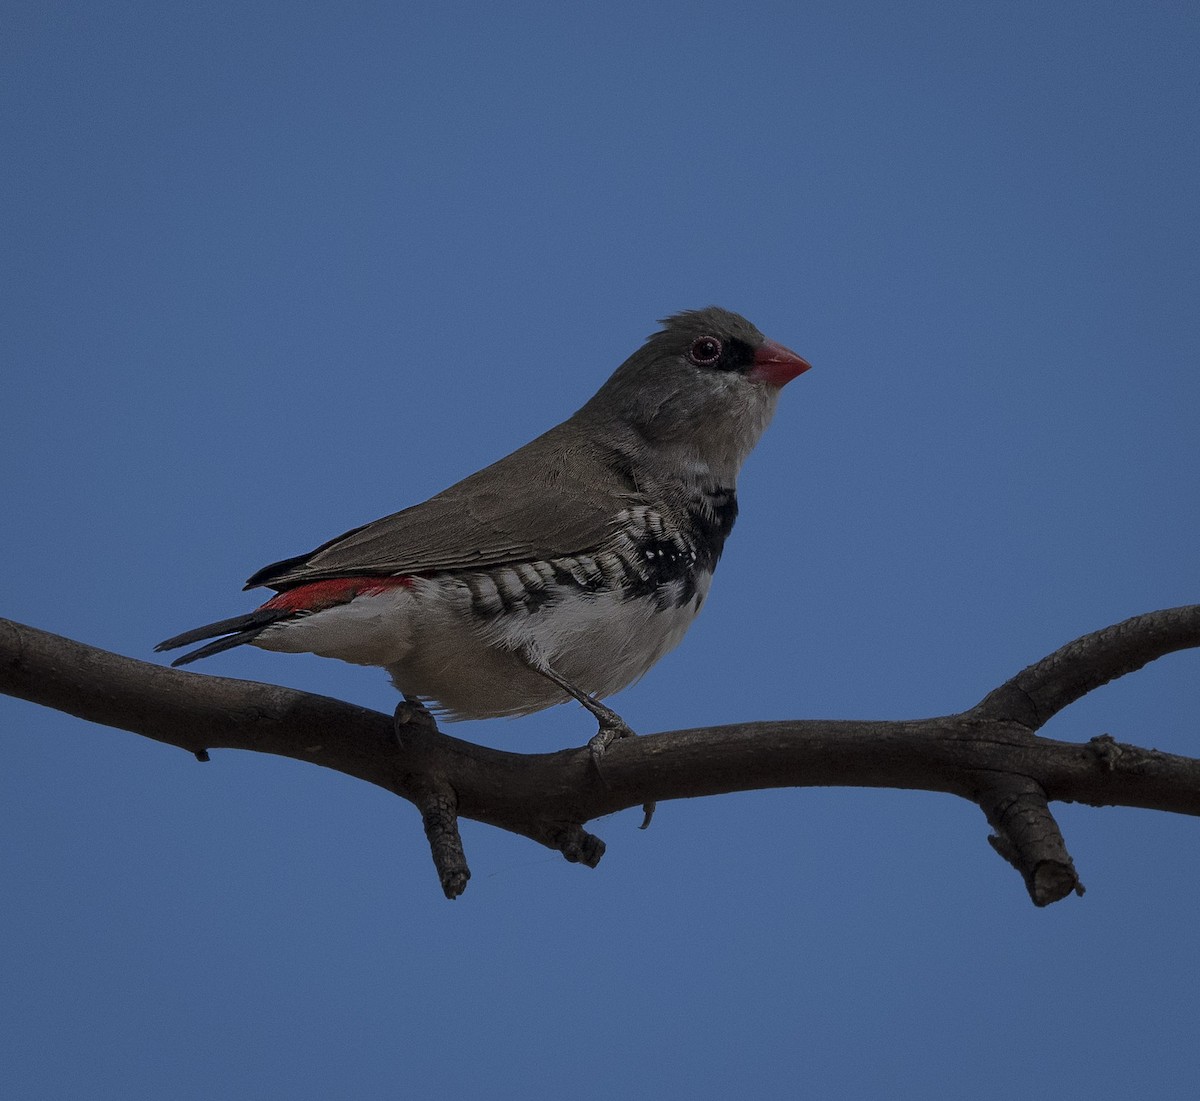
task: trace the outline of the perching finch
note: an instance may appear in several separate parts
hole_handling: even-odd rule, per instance
[[[244,643],[272,651],[307,652],[386,669],[406,699],[425,701],[452,720],[532,713],[574,697],[600,720],[595,750],[631,731],[600,700],[631,684],[679,642],[699,611],[737,512],[735,477],[774,413],[781,387],[811,366],[735,313],[714,307],[677,314],[631,356],[577,413],[525,446],[426,501],[341,535],[311,552],[264,567],[250,578],[245,588],[267,586],[277,593],[257,610],[180,634],[158,645],[160,652],[209,638],[216,640],[175,660],[178,666]]]

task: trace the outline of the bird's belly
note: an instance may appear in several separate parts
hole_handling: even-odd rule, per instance
[[[415,580],[412,586],[369,595],[267,629],[254,643],[265,650],[309,652],[358,664],[383,666],[402,693],[427,700],[450,720],[528,714],[568,699],[555,684],[529,667],[525,653],[545,662],[559,675],[591,696],[606,697],[633,683],[680,641],[697,614],[707,592],[711,573],[693,578],[687,599],[677,604],[673,590],[631,597],[620,589],[588,591],[566,587],[549,599],[516,603],[489,613],[481,609],[476,576],[444,575]]]
[[[633,683],[681,640],[701,606],[712,575],[705,574],[686,603],[658,605],[652,597],[627,599],[619,590],[589,592],[568,590],[534,607],[519,606],[486,618],[458,593],[444,591],[428,601],[408,657],[388,667],[394,683],[403,692],[429,700],[452,720],[526,714],[563,702],[568,697],[547,678],[532,670],[522,654],[531,654],[575,686],[596,697],[606,697]],[[425,595],[418,589],[414,592],[419,601]]]

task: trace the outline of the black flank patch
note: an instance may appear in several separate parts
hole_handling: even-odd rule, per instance
[[[631,575],[625,586],[624,599],[655,596],[660,608],[681,607],[696,597],[698,578],[713,572],[736,519],[738,509],[735,489],[716,487],[708,490],[687,511],[687,524],[668,535],[654,535],[644,530],[634,539],[645,576]]]

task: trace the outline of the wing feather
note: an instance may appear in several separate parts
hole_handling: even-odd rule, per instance
[[[417,574],[487,567],[501,563],[578,554],[602,545],[610,535],[617,513],[628,503],[640,500],[628,460],[617,449],[593,444],[572,446],[564,424],[424,502],[345,533],[310,552],[262,568],[248,580],[246,588],[264,586],[281,590],[313,581],[346,576]]]

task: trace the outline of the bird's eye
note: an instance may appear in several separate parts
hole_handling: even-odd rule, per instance
[[[694,364],[704,366],[713,365],[720,357],[723,350],[721,340],[711,336],[703,336],[693,341],[689,351],[689,357]]]

